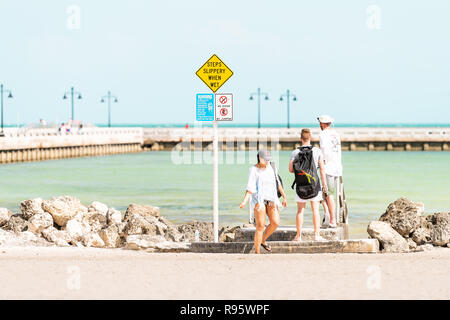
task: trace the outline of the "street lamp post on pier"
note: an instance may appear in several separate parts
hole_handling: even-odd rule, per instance
[[[78,95],[78,99],[82,99],[81,93],[76,91],[74,91],[74,87],[71,87],[71,90],[67,92],[64,93],[63,99],[67,99],[67,94],[70,94],[71,98],[71,120],[74,121],[74,95]]]
[[[250,100],[253,100],[256,95],[258,99],[258,130],[261,126],[261,115],[260,117],[261,111],[261,96],[263,96],[265,100],[269,100],[268,94],[263,92],[262,93],[260,88],[258,88],[256,93],[251,93],[250,98]]]
[[[293,101],[297,101],[296,95],[295,94],[291,94],[289,88],[286,92],[286,94],[282,94],[280,97],[280,101],[283,101],[284,96],[285,97],[287,102],[287,128],[290,128],[290,99],[292,98]]]
[[[8,93],[8,98],[13,98],[12,93],[10,90],[4,89],[4,85],[2,84],[0,84],[0,88],[1,112],[1,126],[0,137],[3,137],[4,135],[4,121],[3,117],[4,107],[4,93]]]
[[[103,96],[101,99],[101,103],[104,103],[106,97],[108,104],[108,127],[111,127],[111,99],[115,99],[114,100],[113,102],[117,103],[118,102],[118,98],[116,96],[112,95],[110,91],[108,91],[107,95]]]

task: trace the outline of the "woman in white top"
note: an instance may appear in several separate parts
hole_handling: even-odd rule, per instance
[[[249,177],[246,191],[244,199],[239,207],[243,208],[251,197],[251,207],[254,212],[256,227],[255,235],[254,239],[255,253],[260,253],[260,246],[263,246],[267,251],[271,252],[271,247],[266,242],[267,238],[276,230],[279,224],[279,208],[282,204],[286,208],[286,196],[280,182],[278,180],[278,189],[283,198],[283,204],[280,203],[277,192],[277,179],[276,166],[275,173],[270,164],[271,158],[270,154],[267,150],[263,149],[257,153],[258,163],[250,168],[249,173]],[[266,213],[270,222],[264,232]]]

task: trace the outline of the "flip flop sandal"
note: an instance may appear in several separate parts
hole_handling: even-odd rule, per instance
[[[271,245],[263,244],[261,242],[261,246],[266,250],[269,252],[272,252],[272,250],[270,246]]]

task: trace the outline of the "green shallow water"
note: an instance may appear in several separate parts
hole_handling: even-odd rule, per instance
[[[151,204],[161,207],[161,214],[175,222],[182,222],[194,220],[212,221],[212,166],[205,164],[173,164],[170,152],[145,152],[145,153],[47,161],[40,162],[0,165],[0,207],[7,207],[14,211],[18,211],[20,201],[35,197],[49,198],[53,196],[68,194],[77,197],[86,205],[95,200],[103,202],[122,211],[131,203]],[[384,211],[389,203],[402,196],[425,203],[425,212],[430,213],[450,210],[450,153],[442,152],[343,152],[345,190],[349,207],[350,237],[367,237],[366,228],[369,221],[378,218]],[[221,164],[219,168],[220,216],[220,224],[241,224],[247,222],[249,209],[238,209],[245,189],[250,164],[247,158],[246,164]],[[286,226],[295,224],[296,206],[294,200],[294,192],[290,187],[292,179],[287,169],[290,152],[280,152],[279,157],[280,171],[288,196],[288,208],[281,212],[281,223]],[[306,225],[313,224],[309,205],[305,220]],[[251,153],[252,161],[255,156]]]

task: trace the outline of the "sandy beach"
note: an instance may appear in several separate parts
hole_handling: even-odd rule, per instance
[[[38,247],[0,247],[0,299],[450,299],[450,281],[448,277],[450,266],[450,248],[438,248],[428,252],[400,254],[277,254],[266,255],[169,253],[154,253],[117,249]]]

